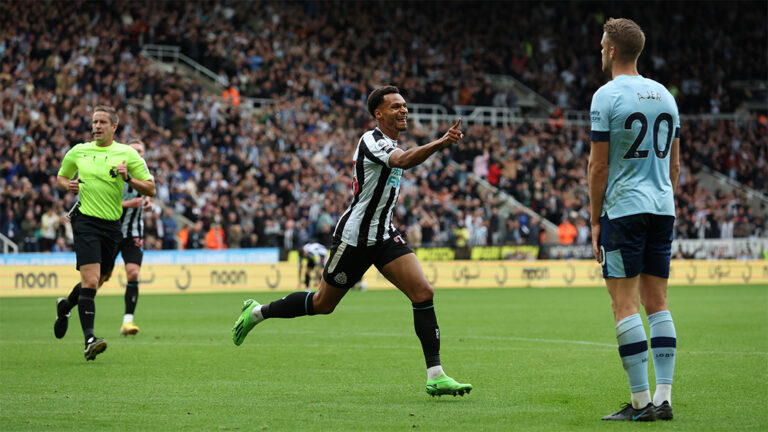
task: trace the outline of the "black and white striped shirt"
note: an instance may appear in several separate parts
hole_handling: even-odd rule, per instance
[[[398,200],[400,189],[400,182],[403,170],[399,168],[390,168],[388,163],[391,153],[399,147],[397,141],[388,137],[378,128],[364,133],[359,142],[353,160],[353,177],[354,195],[351,203],[338,222],[334,234],[335,238],[351,246],[370,246],[388,239],[397,231],[392,224],[393,210]]]
[[[144,222],[143,217],[144,215],[143,204],[135,208],[124,207],[121,219],[121,230],[124,238],[132,237],[137,238],[143,238],[144,234]],[[123,201],[130,200],[140,196],[137,191],[126,184],[123,195]]]

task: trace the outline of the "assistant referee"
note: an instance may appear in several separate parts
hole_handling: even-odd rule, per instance
[[[135,149],[112,140],[118,125],[118,116],[114,108],[100,104],[94,108],[92,119],[92,133],[95,141],[75,145],[65,155],[58,173],[57,184],[59,188],[79,195],[79,206],[71,212],[77,267],[81,275],[81,282],[73,289],[68,298],[60,298],[57,302],[57,317],[54,327],[55,336],[60,339],[66,334],[70,310],[77,305],[85,342],[85,360],[92,360],[107,348],[106,340],[94,336],[95,306],[94,300],[97,290],[110,277],[122,235],[119,221],[122,214],[122,201],[124,186],[128,185],[142,195],[155,196],[155,185],[144,161]]]

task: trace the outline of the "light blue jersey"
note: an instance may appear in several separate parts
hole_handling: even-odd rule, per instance
[[[675,216],[673,188],[670,178],[670,155],[673,139],[679,137],[680,129],[679,114],[675,100],[666,88],[653,80],[638,76],[619,75],[600,88],[593,96],[590,112],[592,125],[591,140],[609,142],[609,172],[601,216],[607,215],[611,219],[642,213]]]

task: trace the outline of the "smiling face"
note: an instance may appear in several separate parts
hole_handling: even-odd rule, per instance
[[[407,128],[407,123],[408,111],[405,99],[398,93],[392,93],[384,96],[382,102],[375,111],[376,120],[384,132],[404,132]]]
[[[113,124],[109,114],[103,111],[97,111],[93,113],[92,122],[92,134],[98,145],[111,143],[118,124]]]

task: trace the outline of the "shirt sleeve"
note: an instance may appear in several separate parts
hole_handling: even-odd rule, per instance
[[[604,87],[596,92],[593,97],[590,108],[591,126],[591,141],[610,142],[610,136],[611,101],[609,93]]]
[[[127,163],[127,168],[130,175],[135,178],[143,181],[153,179],[153,178],[149,172],[146,162],[142,159],[136,150],[130,153],[129,160]]]
[[[381,139],[370,144],[364,140],[362,144],[362,149],[365,153],[366,157],[376,163],[384,166],[389,167],[388,161],[391,155],[397,148],[395,145],[385,139]]]
[[[58,176],[63,176],[69,179],[72,179],[77,171],[76,159],[75,150],[76,147],[72,147],[65,155],[62,161],[60,169],[58,172]]]

